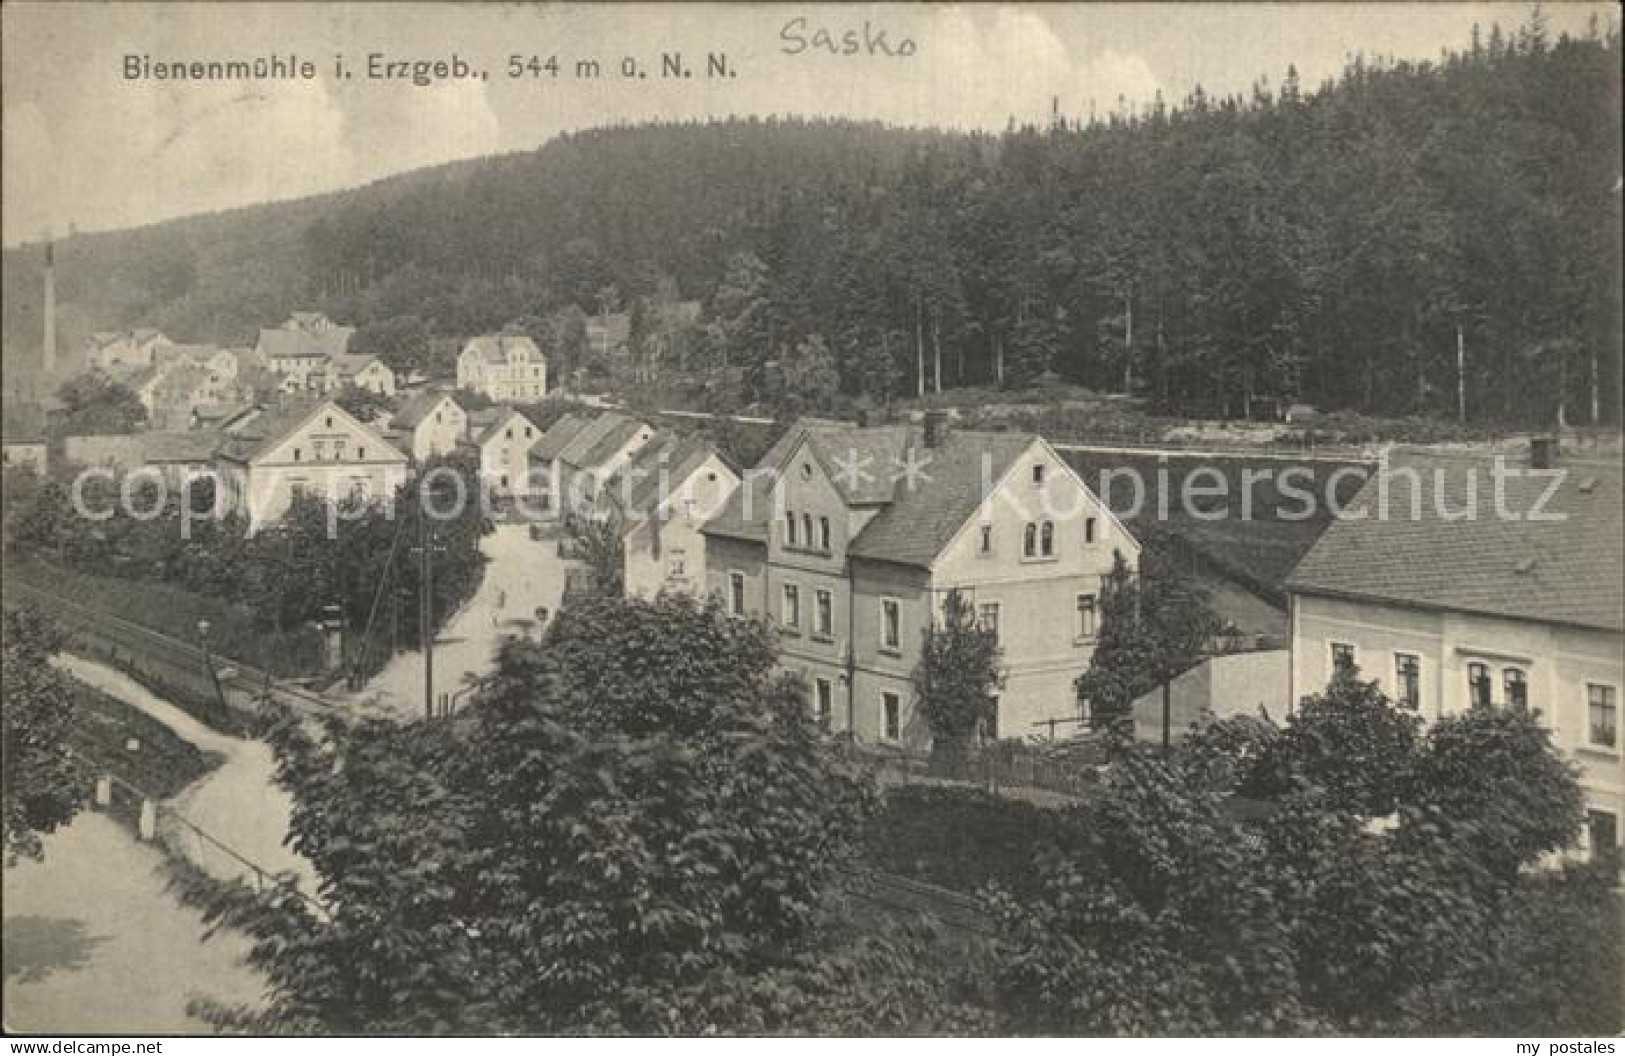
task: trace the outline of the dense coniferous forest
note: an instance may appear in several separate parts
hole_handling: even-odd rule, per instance
[[[320,309],[347,323],[455,337],[523,320],[629,310],[682,298],[705,302],[702,336],[661,370],[731,378],[730,400],[760,397],[776,360],[831,360],[842,391],[879,398],[963,385],[1025,386],[1053,375],[1107,392],[1135,391],[1171,413],[1244,415],[1259,396],[1377,414],[1456,413],[1459,348],[1470,419],[1501,424],[1618,422],[1621,348],[1621,112],[1619,28],[1552,40],[1538,11],[1514,32],[1491,27],[1432,63],[1353,58],[1335,81],[1305,86],[1291,68],[1241,97],[1159,100],[1138,114],[980,135],[793,119],[607,128],[558,137],[534,152],[427,169],[334,195],[177,221],[135,231],[75,237],[57,247],[64,333],[151,324],[180,340],[243,341],[297,307]],[[7,359],[39,346],[38,247],[5,255]]]

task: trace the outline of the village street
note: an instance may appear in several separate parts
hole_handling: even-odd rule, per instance
[[[65,828],[44,837],[44,861],[25,861],[4,870],[4,1028],[9,1032],[74,1033],[211,1033],[209,1026],[186,1012],[187,1002],[201,996],[227,1004],[258,1003],[264,983],[243,961],[249,942],[237,932],[223,931],[207,941],[201,912],[183,905],[166,889],[160,850],[140,844],[130,831],[106,815],[87,809]]]
[[[274,762],[270,746],[261,740],[235,738],[210,729],[179,708],[159,698],[128,677],[101,664],[64,654],[57,663],[74,677],[152,716],[200,749],[224,757],[221,765],[166,804],[269,873],[292,872],[307,895],[315,893],[315,876],[308,863],[283,845],[291,807],[289,796],[274,782]],[[163,820],[160,824],[168,841],[216,879],[256,881],[252,869],[202,841],[185,828]]]
[[[505,636],[524,633],[533,626],[538,607],[555,613],[562,596],[568,562],[558,556],[556,538],[530,539],[528,524],[500,524],[480,544],[489,561],[476,595],[455,615],[441,633],[434,654],[435,694],[456,694],[467,685],[466,677],[482,675],[491,669],[497,647]],[[351,698],[362,712],[376,712],[402,719],[420,718],[425,714],[423,660],[421,652],[404,652],[395,656],[375,678]]]

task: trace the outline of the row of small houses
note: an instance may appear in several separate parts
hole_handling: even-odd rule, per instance
[[[279,327],[261,329],[254,347],[222,347],[206,344],[178,344],[151,328],[93,334],[87,353],[91,368],[132,390],[147,411],[149,427],[163,432],[198,427],[208,428],[254,405],[281,396],[310,398],[331,395],[349,386],[391,398],[408,385],[379,355],[349,351],[355,328],[337,324],[320,312],[295,312]],[[519,333],[475,336],[467,341],[457,359],[457,385],[494,401],[537,401],[548,393],[547,359],[532,339]]]

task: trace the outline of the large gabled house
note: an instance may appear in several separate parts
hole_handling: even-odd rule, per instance
[[[481,481],[498,497],[522,499],[529,504],[542,489],[531,477],[530,453],[545,431],[522,411],[506,405],[480,412],[473,430],[473,442],[479,453]]]
[[[1543,446],[1529,462],[1498,468],[1492,458],[1399,456],[1379,468],[1342,517],[1335,520],[1290,576],[1290,701],[1321,691],[1339,667],[1352,669],[1431,722],[1475,708],[1529,708],[1578,766],[1589,815],[1586,843],[1593,848],[1619,848],[1621,814],[1625,812],[1625,766],[1618,710],[1625,683],[1625,548],[1620,527],[1625,505],[1618,462],[1544,464]]]
[[[479,393],[496,402],[535,402],[548,394],[547,360],[532,339],[524,334],[501,333],[477,336],[468,340],[457,359],[456,381],[458,387]]]
[[[617,521],[621,535],[625,594],[649,597],[665,591],[703,595],[706,590],[706,574],[704,525],[719,513],[740,483],[739,475],[715,447],[703,438],[658,434],[607,480],[599,496],[600,510]]]
[[[260,359],[281,378],[284,391],[296,393],[324,392],[329,383],[329,362],[333,357],[345,355],[354,328],[337,325],[321,313],[295,312],[281,327],[261,329],[255,349]]]
[[[380,434],[348,413],[330,399],[265,409],[230,426],[213,462],[226,508],[242,514],[254,529],[280,519],[300,492],[312,493],[338,502],[352,497],[371,500],[390,497],[406,477],[409,457]]]
[[[563,453],[575,439],[593,421],[590,416],[572,413],[566,414],[549,427],[530,452],[531,478],[537,488],[545,495],[549,504],[553,504],[553,497],[559,494],[559,484],[563,471],[560,460]]]
[[[799,422],[767,454],[704,529],[708,588],[734,615],[768,616],[779,625],[782,663],[806,676],[812,709],[830,727],[862,741],[926,747],[931,735],[910,687],[927,628],[933,625],[949,592],[958,591],[1002,645],[1006,681],[988,737],[1022,739],[1079,721],[1074,681],[1090,662],[1098,629],[1100,590],[1118,552],[1137,568],[1138,542],[1045,440],[1035,435],[951,431],[934,415],[923,430],[910,425],[863,427],[831,422]]]

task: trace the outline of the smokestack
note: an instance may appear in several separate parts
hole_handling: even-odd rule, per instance
[[[42,380],[48,381],[54,376],[56,355],[55,301],[54,280],[54,243],[50,235],[47,235],[44,260],[43,329]]]

